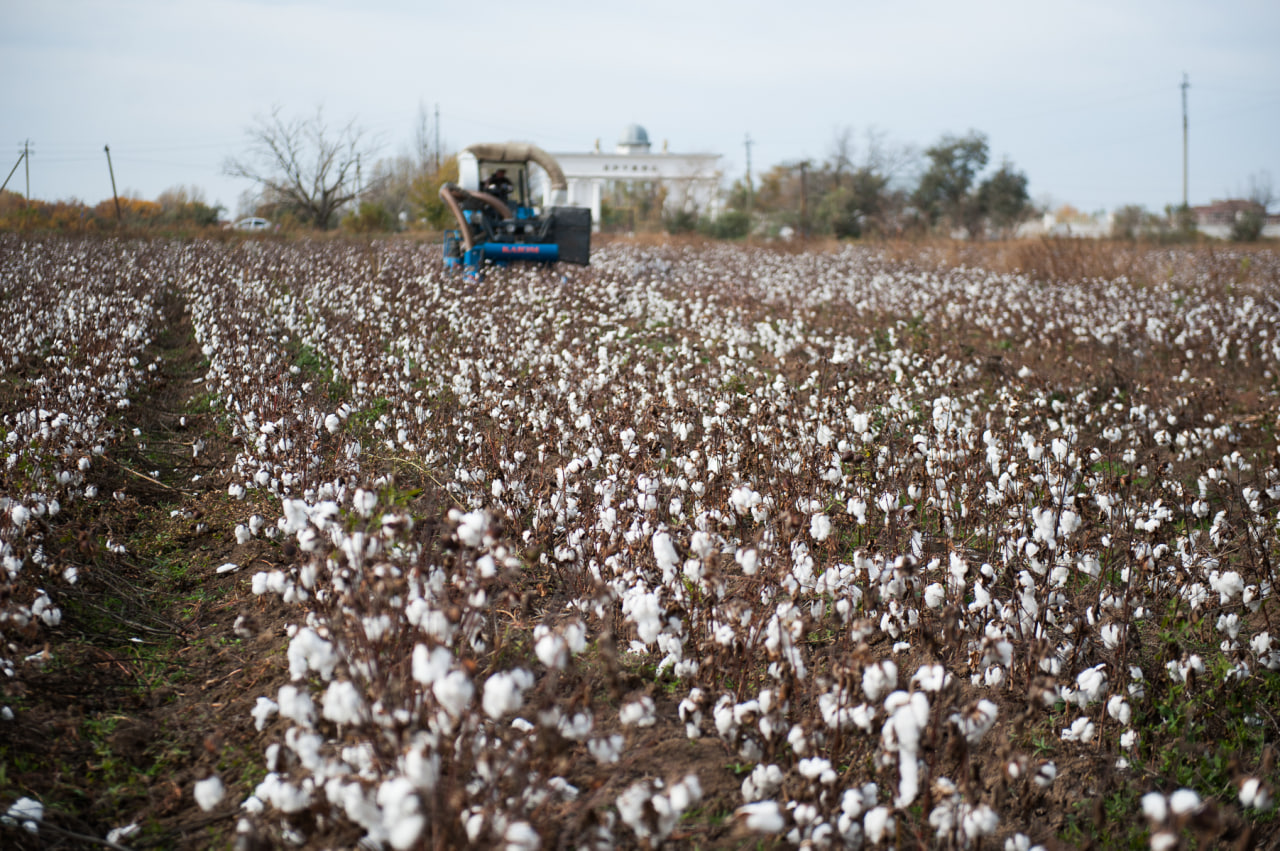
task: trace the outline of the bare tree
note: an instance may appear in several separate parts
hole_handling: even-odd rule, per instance
[[[1249,189],[1246,197],[1257,204],[1261,205],[1264,215],[1274,203],[1276,198],[1270,173],[1266,170],[1249,175]]]
[[[416,158],[416,164],[419,171],[426,172],[433,172],[438,169],[441,161],[440,152],[436,148],[433,132],[438,136],[438,127],[435,127],[424,103],[419,101],[413,146],[413,154]]]
[[[260,186],[264,202],[278,206],[321,229],[335,226],[339,209],[357,196],[357,170],[362,159],[369,164],[377,146],[369,140],[353,119],[335,131],[327,125],[320,106],[310,118],[285,118],[277,105],[268,117],[259,116],[248,130],[249,150],[244,158],[228,160],[223,169],[229,175],[251,179]]]
[[[828,158],[829,167],[832,174],[835,188],[841,190],[843,175],[852,167],[855,147],[853,136],[853,128],[847,125],[834,131]]]

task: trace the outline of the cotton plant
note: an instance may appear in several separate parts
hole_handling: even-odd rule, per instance
[[[865,247],[784,259],[754,248],[714,247],[700,253],[617,245],[593,255],[591,287],[513,268],[473,293],[408,248],[381,244],[367,253],[284,245],[214,252],[175,277],[208,367],[201,379],[231,432],[233,457],[225,472],[240,547],[266,537],[299,556],[265,570],[240,569],[260,605],[283,605],[291,620],[280,668],[289,682],[254,699],[249,718],[274,749],[248,821],[300,838],[310,813],[358,827],[371,842],[410,848],[432,823],[461,845],[548,846],[538,808],[572,802],[575,785],[538,759],[557,747],[600,772],[625,764],[633,741],[671,722],[687,738],[718,737],[752,769],[742,778],[738,824],[798,843],[886,844],[919,827],[902,808],[943,772],[925,739],[971,753],[1006,735],[1015,718],[997,708],[1008,695],[1032,694],[1029,713],[1064,705],[1058,747],[1098,755],[1118,743],[1132,761],[1140,758],[1133,724],[1163,688],[1193,689],[1228,656],[1234,684],[1280,668],[1280,651],[1259,618],[1275,580],[1232,554],[1276,534],[1266,512],[1280,479],[1244,446],[1241,423],[1183,416],[1204,372],[1171,377],[1163,390],[1116,391],[1082,381],[1051,388],[1040,353],[1105,345],[1123,362],[1175,350],[1184,361],[1275,370],[1274,307],[1243,281],[1236,302],[1214,298],[1187,268],[1152,277],[1150,288],[1112,280],[1041,285],[1025,275],[972,268],[906,272]],[[74,393],[93,393],[93,411],[124,411],[153,374],[140,352],[157,318],[154,283],[120,294],[81,288],[128,329],[91,377],[55,377],[40,405],[5,419],[12,447],[39,442],[45,488],[6,486],[0,505],[0,545],[9,582],[30,583],[2,629],[60,629],[56,577],[73,580],[33,539],[75,501],[100,499],[94,479],[121,440],[69,404]],[[652,842],[693,791],[653,782],[596,810],[595,828],[573,840],[597,848],[644,834]],[[651,666],[669,696],[621,687],[612,705],[554,706],[551,690],[611,653],[631,667]],[[1020,849],[1017,814],[957,792],[935,795],[936,835],[975,845],[997,829]],[[1136,640],[1172,594],[1191,618],[1209,617],[1214,644],[1153,662]],[[834,747],[866,748],[887,771],[882,789],[843,783]],[[998,381],[949,339],[1017,340]],[[392,468],[429,478],[445,504],[404,510]],[[1013,753],[1019,780],[1038,790],[1056,781],[1056,766]],[[34,331],[5,316],[0,360],[31,348]],[[431,801],[445,771],[467,800],[443,819]],[[85,328],[92,311],[51,311],[50,328]],[[913,317],[942,336],[926,351],[906,322],[883,317]],[[1241,784],[1241,805],[1269,803],[1267,786]],[[1197,481],[1166,476],[1163,465],[1197,465]],[[323,377],[292,362],[301,348],[323,366]],[[507,641],[513,623],[528,634],[527,648]],[[485,790],[511,788],[499,805]]]

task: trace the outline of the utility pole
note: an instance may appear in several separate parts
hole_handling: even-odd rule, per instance
[[[122,220],[121,210],[118,197],[112,164],[110,156],[109,145],[104,145],[104,149],[107,159],[113,192],[113,197],[117,214],[117,220],[119,224]]]
[[[753,143],[748,132],[745,136],[746,169],[747,207],[747,214],[749,219],[751,214],[753,205],[753,189],[751,171],[751,147]]]
[[[357,214],[359,211],[361,188],[361,156],[359,152],[357,152],[357,157],[355,203],[355,207]]]
[[[806,160],[799,163],[801,175],[801,205],[800,228],[802,237],[807,238],[808,234],[807,180],[807,169],[810,163]]]
[[[1187,90],[1190,86],[1187,75],[1184,71],[1183,80],[1181,84],[1182,96],[1183,142],[1183,167],[1182,184],[1183,192],[1182,205],[1184,209],[1188,207],[1188,137]]]
[[[434,152],[435,166],[434,170],[438,173],[440,168],[440,134],[439,111],[439,105],[436,101],[434,109],[434,125],[435,139]]]
[[[30,200],[29,162],[30,150],[29,151],[30,139],[24,140],[24,148],[23,157],[26,182],[26,190],[24,202],[29,204]]]

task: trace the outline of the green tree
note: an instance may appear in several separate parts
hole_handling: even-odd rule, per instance
[[[744,210],[729,209],[722,212],[714,220],[708,217],[701,220],[699,224],[699,231],[705,235],[717,239],[742,239],[750,233],[750,219]]]
[[[161,208],[160,220],[166,223],[187,223],[202,227],[215,225],[223,208],[219,205],[209,206],[206,202],[202,191],[197,187],[188,187],[180,185],[165,190],[156,199]]]
[[[1260,239],[1265,222],[1264,208],[1259,207],[1240,211],[1236,216],[1230,231],[1232,241],[1241,242],[1254,242]]]
[[[980,236],[983,211],[972,190],[977,176],[986,166],[988,159],[988,143],[985,135],[977,131],[971,131],[968,135],[961,137],[945,136],[934,146],[925,150],[929,165],[911,199],[931,226],[944,222],[952,227],[964,228],[971,236]]]
[[[840,171],[833,171],[835,186],[825,193],[818,203],[816,215],[820,231],[831,234],[839,238],[856,238],[883,230],[880,224],[889,204],[889,178],[866,165],[840,178]]]
[[[361,202],[357,210],[343,218],[342,225],[344,229],[352,232],[365,234],[383,232],[388,232],[396,230],[398,223],[396,216],[383,204],[378,202]]]
[[[409,194],[409,202],[412,210],[416,212],[418,218],[433,228],[442,229],[456,227],[456,223],[451,211],[439,195],[440,188],[446,183],[456,183],[459,175],[456,157],[451,156],[444,160],[438,171],[422,171],[412,182]]]
[[[1141,205],[1126,205],[1115,211],[1112,221],[1111,234],[1112,239],[1128,240],[1132,241],[1137,239],[1146,225],[1149,214]]]
[[[1016,171],[1007,160],[996,173],[982,181],[977,192],[977,206],[992,228],[1002,235],[1009,235],[1031,212],[1027,177],[1023,173]]]

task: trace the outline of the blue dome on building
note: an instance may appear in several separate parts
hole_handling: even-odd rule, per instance
[[[625,129],[617,144],[617,150],[621,153],[646,152],[650,149],[650,141],[646,130],[638,124],[632,123]]]

